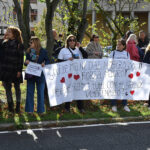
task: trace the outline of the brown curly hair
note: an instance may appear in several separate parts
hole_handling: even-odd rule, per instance
[[[9,26],[6,31],[7,33],[7,31],[11,31],[15,39],[21,43],[23,43],[22,34],[21,30],[18,28],[14,26]]]

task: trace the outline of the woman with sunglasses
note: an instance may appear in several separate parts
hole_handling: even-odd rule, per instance
[[[69,35],[66,40],[66,43],[65,48],[61,49],[61,50],[58,56],[58,62],[60,62],[70,60],[77,59],[81,59],[83,58],[81,53],[78,47],[76,47],[77,41],[75,36],[73,35]],[[77,100],[77,106],[80,112],[83,113],[84,113],[83,105],[83,101],[79,100]],[[65,108],[67,112],[70,112],[70,102],[66,102],[65,104]]]
[[[44,105],[44,94],[45,82],[45,78],[43,72],[42,73],[40,77],[39,77],[31,75],[26,74],[25,77],[25,78],[27,81],[27,89],[26,98],[25,111],[31,114],[34,112],[34,99],[35,85],[36,83],[37,91],[37,112],[40,114],[44,113],[45,110]],[[47,51],[41,47],[41,44],[39,38],[35,37],[33,37],[30,42],[30,46],[27,50],[26,57],[25,65],[28,65],[30,61],[31,62],[38,63],[39,65],[40,63],[43,68],[47,63],[48,65],[50,62],[48,58]]]
[[[104,57],[103,56],[103,52],[101,47],[99,43],[99,36],[98,36],[94,34],[94,36],[93,34],[89,44],[87,45],[86,50],[88,54],[88,58],[92,59],[96,59]]]

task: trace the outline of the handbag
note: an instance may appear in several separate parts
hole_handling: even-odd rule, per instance
[[[25,80],[30,79],[31,79],[35,76],[27,73],[25,73],[25,74]]]

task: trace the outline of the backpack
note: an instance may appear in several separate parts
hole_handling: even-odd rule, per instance
[[[114,60],[115,53],[115,49],[113,52],[113,58]],[[129,55],[127,51],[127,57],[128,59],[128,55]]]
[[[79,51],[81,52],[83,59],[89,58],[88,57],[88,55],[86,51],[81,47],[79,47]],[[76,59],[76,55],[75,57],[74,55],[70,49],[69,47],[69,50],[72,55],[72,57]]]
[[[88,53],[83,49],[85,48],[79,47],[79,49],[82,54],[83,59],[87,59],[88,57]]]
[[[58,56],[62,48],[64,48],[64,46],[60,47],[58,47],[54,52],[52,55],[52,63],[54,63],[58,62]]]
[[[63,50],[64,46],[61,47],[59,47],[54,52],[52,57],[52,63],[60,62],[60,61],[58,61],[58,56],[62,48]],[[82,54],[83,58],[88,58],[88,55],[86,51],[81,47],[79,49]],[[75,58],[74,54],[72,52],[70,49],[68,49],[72,55],[73,58]],[[61,62],[62,62],[62,61]]]

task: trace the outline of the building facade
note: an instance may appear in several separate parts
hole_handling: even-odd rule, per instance
[[[12,25],[17,26],[18,26],[17,17],[17,16],[14,5],[13,0],[1,0],[0,3],[0,36],[3,36],[8,26]],[[30,0],[30,24],[31,32],[34,28],[35,24],[36,24],[40,21],[41,15],[42,15],[45,8],[46,8],[46,4],[44,3],[42,3],[37,0]],[[20,3],[22,10],[23,8],[23,0],[21,0]]]
[[[145,23],[141,28],[141,30],[144,30],[149,38],[150,38],[150,2],[146,2],[143,0],[138,0],[138,2],[131,5],[130,6],[133,8],[129,8],[129,5],[130,4],[126,4],[121,11],[122,11],[123,16],[126,17],[132,17],[133,19],[137,17],[138,17],[138,21],[139,25],[143,23]],[[89,24],[95,24],[98,19],[100,23],[98,23],[98,27],[100,27],[102,23],[104,23],[103,19],[100,13],[96,13],[96,11],[93,6],[94,6],[94,4],[92,0],[91,4],[88,9],[89,9],[88,17],[89,21]],[[112,18],[113,16],[118,10],[119,13],[119,2],[117,7],[117,4],[115,9],[114,11],[114,7],[108,6],[105,2],[104,0],[102,4],[99,5],[102,5],[103,9],[111,14],[112,14]]]
[[[17,18],[16,13],[15,11],[13,2],[10,0],[1,0],[0,3],[0,36],[3,36],[8,26],[13,25],[17,25]]]

